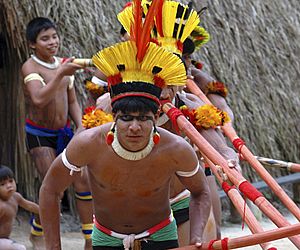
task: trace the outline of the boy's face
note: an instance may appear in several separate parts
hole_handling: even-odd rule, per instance
[[[56,55],[58,51],[59,47],[59,37],[56,30],[54,28],[50,28],[46,30],[42,30],[38,35],[35,43],[30,43],[30,47],[34,50],[36,55],[40,55],[43,57],[51,57]]]
[[[14,179],[13,178],[10,178],[0,181],[0,199],[4,200],[5,201],[9,199],[16,191],[16,184]]]

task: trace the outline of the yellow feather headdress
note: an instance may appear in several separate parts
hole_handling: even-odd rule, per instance
[[[146,17],[142,21],[141,1],[135,0],[131,9],[132,13],[133,21],[130,26],[131,34],[130,32],[131,41],[123,42],[104,49],[93,56],[92,60],[95,66],[106,75],[112,102],[127,96],[141,96],[149,98],[159,103],[161,88],[165,85],[185,85],[186,81],[186,73],[184,65],[179,57],[150,42],[150,34],[153,24],[151,24],[157,11],[157,5],[163,0],[153,0]]]
[[[162,5],[160,5],[155,17],[155,27],[151,34],[153,38],[157,40],[159,45],[163,47],[170,52],[175,53],[181,56],[183,48],[183,43],[186,39],[198,25],[200,23],[200,19],[198,13],[187,5],[185,5],[175,1],[171,1],[167,0],[169,1],[164,1]],[[134,18],[132,12],[132,6],[127,7],[123,11],[118,14],[118,19],[123,26],[126,31],[130,32],[131,24]],[[143,12],[146,14],[148,11],[150,5],[152,5],[151,2],[143,0]]]

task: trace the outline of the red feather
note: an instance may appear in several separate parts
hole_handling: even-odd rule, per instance
[[[159,4],[156,16],[155,19],[156,17],[156,26],[158,34],[162,37],[164,36],[163,33],[162,16],[163,8],[164,0],[160,0],[159,3]]]
[[[133,8],[134,21],[130,36],[131,36],[136,43],[137,44],[141,37],[142,29],[142,15],[141,0],[134,0],[133,2],[134,10]]]
[[[144,57],[146,52],[149,45],[150,39],[150,34],[154,24],[154,18],[157,14],[158,9],[160,5],[164,0],[153,0],[151,5],[145,18],[144,24],[142,29],[142,33],[139,38],[139,40],[136,40],[137,46],[137,58],[140,63],[142,61]]]

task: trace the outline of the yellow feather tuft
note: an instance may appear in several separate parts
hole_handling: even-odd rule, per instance
[[[128,33],[130,33],[132,25],[133,25],[134,21],[133,9],[132,5],[128,7],[127,7],[122,11],[119,14],[118,12],[117,18],[121,24]]]
[[[142,81],[154,84],[154,75],[152,71],[155,66],[163,69],[155,75],[163,79],[167,85],[185,85],[186,81],[186,73],[184,65],[178,57],[153,43],[150,43],[147,51],[141,63],[136,60],[136,54],[137,50],[134,41],[129,41],[120,43],[104,49],[93,56],[93,64],[108,77],[121,73],[123,83],[124,82]],[[126,67],[124,71],[119,71],[118,65],[122,64]]]

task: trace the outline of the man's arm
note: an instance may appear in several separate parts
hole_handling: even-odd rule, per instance
[[[189,206],[190,230],[190,244],[202,243],[202,237],[209,215],[211,207],[211,200],[210,193],[207,180],[205,176],[202,168],[200,166],[198,173],[191,177],[179,177],[180,180],[191,193],[190,205]]]
[[[191,176],[187,177],[181,175],[184,172],[191,173],[195,170],[199,163],[198,162],[197,156],[192,147],[189,144],[183,148],[185,149],[180,149],[180,166],[184,166],[184,169],[181,168],[179,174],[177,171],[177,176],[184,186],[191,192],[190,209],[190,244],[202,243],[202,237],[204,229],[208,219],[211,207],[211,200],[209,188],[207,180],[203,170],[200,165],[198,171]]]
[[[61,249],[60,234],[60,194],[72,183],[73,179],[77,173],[74,173],[73,176],[70,176],[68,169],[63,165],[61,155],[55,159],[47,173],[43,181],[42,185],[40,189],[39,195],[40,215],[44,233],[46,249],[52,250],[57,249]]]
[[[90,159],[95,152],[93,149],[93,141],[89,135],[90,131],[83,131],[71,140],[64,153],[63,153],[56,158],[51,165],[43,181],[40,191],[39,197],[40,215],[45,237],[46,249],[61,249],[60,234],[60,226],[59,228],[60,220],[60,194],[75,180],[76,176],[81,174],[81,172],[71,171],[69,164],[79,167],[87,165]]]

